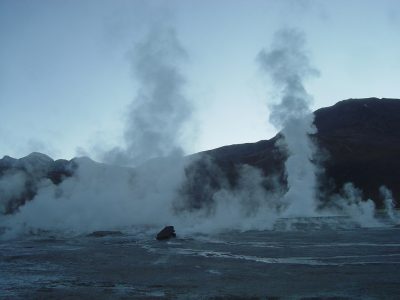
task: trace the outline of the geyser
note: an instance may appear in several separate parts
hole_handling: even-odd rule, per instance
[[[133,75],[138,84],[137,95],[129,107],[128,118],[124,134],[125,146],[115,148],[104,154],[104,160],[112,164],[112,166],[95,163],[89,159],[76,159],[78,167],[73,176],[65,179],[58,186],[45,179],[41,181],[34,199],[20,208],[18,213],[3,220],[6,227],[12,228],[16,232],[40,229],[82,232],[86,233],[95,230],[116,229],[134,226],[162,226],[170,223],[173,216],[171,207],[183,179],[184,161],[180,140],[182,128],[191,114],[191,105],[184,95],[183,90],[185,80],[180,68],[186,54],[177,37],[174,30],[166,27],[154,26],[141,42],[137,43],[129,55]],[[120,167],[128,165],[137,167],[135,169]]]
[[[181,136],[183,128],[191,115],[192,108],[190,102],[185,96],[183,92],[185,81],[181,68],[183,62],[188,55],[180,43],[173,28],[153,27],[143,41],[135,45],[129,56],[133,76],[139,86],[136,96],[130,105],[124,134],[125,142],[125,147],[116,147],[104,155],[104,161],[119,165],[138,165],[150,159],[162,157],[181,152]]]
[[[305,48],[305,39],[304,34],[294,29],[279,30],[275,35],[273,43],[270,49],[261,51],[257,58],[263,71],[271,77],[272,81],[281,94],[281,98],[279,103],[271,105],[270,122],[284,135],[280,145],[287,151],[288,157],[285,163],[288,190],[283,199],[287,208],[284,214],[306,216],[315,214],[316,206],[316,167],[313,161],[316,149],[309,135],[316,133],[316,128],[313,123],[314,117],[309,106],[312,98],[307,92],[303,83],[304,79],[318,75],[318,71],[312,67]]]

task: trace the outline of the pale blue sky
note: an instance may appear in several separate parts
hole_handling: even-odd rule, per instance
[[[184,148],[189,153],[235,143],[252,142],[273,137],[275,130],[268,122],[268,103],[273,102],[275,93],[271,83],[260,71],[255,58],[261,49],[269,46],[275,31],[285,27],[295,27],[305,32],[311,60],[322,76],[306,83],[308,90],[314,97],[313,109],[334,104],[340,100],[353,97],[400,97],[399,87],[400,69],[400,1],[394,0],[277,1],[239,0],[122,1],[48,0],[0,0],[0,155],[22,156],[34,151],[44,152],[55,158],[71,158],[84,150],[95,158],[98,149],[106,149],[122,143],[124,118],[127,107],[134,97],[137,86],[131,75],[127,54],[153,23],[166,24],[175,28],[179,38],[189,55],[184,72],[187,78],[186,94],[196,108]]]

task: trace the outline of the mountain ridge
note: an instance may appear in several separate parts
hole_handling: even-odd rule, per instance
[[[351,182],[363,191],[365,198],[373,199],[378,206],[383,205],[379,195],[379,187],[385,185],[392,191],[395,198],[400,198],[400,159],[398,155],[400,151],[400,100],[392,98],[362,98],[342,100],[331,106],[318,109],[314,113],[315,119],[314,123],[318,131],[310,137],[318,148],[318,154],[316,161],[320,171],[318,175],[319,185],[324,195],[339,193],[345,183]],[[251,143],[229,145],[189,155],[188,158],[203,156],[210,158],[221,171],[220,175],[225,176],[233,187],[238,178],[237,167],[243,165],[249,165],[260,169],[265,176],[276,176],[281,183],[285,183],[284,164],[287,154],[281,147],[277,146],[277,142],[281,137],[279,132],[274,138]],[[9,156],[4,156],[0,161],[0,180],[5,176],[17,171],[22,171],[26,177],[25,187],[26,191],[11,201],[12,205],[4,209],[4,213],[11,213],[28,200],[33,198],[37,190],[38,182],[44,178],[50,179],[54,184],[59,184],[65,178],[73,175],[78,165],[79,157],[71,160],[54,160],[46,155],[39,153],[33,153],[20,159],[15,159]],[[199,162],[193,167],[189,167],[186,171],[186,176],[195,176],[213,182],[213,188],[218,189],[218,180],[206,164]],[[186,189],[189,194],[202,196],[199,201],[207,201],[197,187],[192,186]]]

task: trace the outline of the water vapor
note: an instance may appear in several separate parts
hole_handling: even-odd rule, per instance
[[[197,170],[200,174],[209,173],[213,179],[205,183],[202,175],[199,179],[195,176],[186,177],[185,187],[190,189],[185,191],[189,197],[182,197],[178,203],[179,212],[176,221],[185,225],[186,231],[197,231],[205,233],[213,233],[232,230],[257,230],[272,229],[278,216],[280,198],[276,197],[277,193],[269,191],[265,188],[266,184],[270,186],[274,185],[274,178],[266,178],[259,169],[248,165],[236,166],[235,170],[237,175],[236,183],[233,186],[229,181],[226,174],[209,158],[203,156],[201,159],[202,166],[200,171]],[[192,163],[191,168],[197,168],[200,166]]]
[[[385,186],[381,186],[379,190],[381,196],[384,200],[384,206],[387,217],[393,222],[399,225],[400,221],[400,217],[398,213],[395,208],[396,208],[396,202],[394,199],[392,192]]]
[[[329,200],[332,206],[330,210],[331,212],[335,212],[341,215],[345,215],[349,217],[360,226],[365,227],[372,227],[376,226],[378,227],[382,225],[375,217],[376,210],[375,203],[370,199],[363,199],[363,194],[361,190],[355,187],[353,183],[347,183],[343,185],[342,191],[340,195],[335,195]]]
[[[170,224],[173,217],[172,203],[178,196],[179,189],[184,179],[185,163],[180,138],[184,125],[191,115],[191,106],[183,91],[185,82],[181,66],[187,55],[180,43],[174,30],[166,27],[154,26],[141,42],[137,43],[128,56],[134,77],[138,86],[137,93],[128,110],[128,118],[124,133],[125,145],[115,148],[104,154],[104,160],[112,165],[99,164],[87,158],[75,159],[76,168],[74,174],[57,185],[45,179],[41,182],[34,199],[20,208],[16,214],[5,221],[8,228],[18,231],[35,230],[43,229],[81,232],[135,226],[139,227],[154,226],[159,227]],[[136,166],[131,169],[124,166]]]
[[[187,53],[181,45],[174,30],[170,28],[157,26],[153,28],[141,42],[137,43],[128,56],[131,66],[132,74],[138,85],[137,93],[129,108],[128,117],[124,134],[125,146],[115,148],[104,155],[104,161],[120,165],[137,165],[150,159],[167,156],[173,153],[182,151],[180,140],[184,125],[191,115],[191,104],[184,94],[185,79],[182,73],[181,66],[187,57]]]
[[[288,190],[284,197],[287,207],[287,213],[291,215],[312,215],[316,208],[316,167],[312,161],[314,157],[316,149],[310,138],[310,134],[316,134],[316,128],[313,123],[314,117],[310,108],[311,96],[307,92],[304,86],[304,79],[318,75],[318,71],[311,65],[305,46],[305,37],[303,33],[294,29],[284,29],[276,32],[271,48],[262,50],[257,57],[263,71],[270,76],[275,87],[282,95],[279,103],[270,105],[270,121],[281,133],[284,139],[281,146],[287,150],[288,157],[285,163],[285,168],[287,179]]]

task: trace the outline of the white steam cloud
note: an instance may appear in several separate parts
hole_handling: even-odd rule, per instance
[[[284,29],[276,33],[271,49],[261,51],[258,56],[258,60],[262,68],[271,78],[275,86],[282,93],[280,103],[271,105],[270,121],[277,129],[281,129],[288,155],[285,165],[287,180],[288,190],[283,199],[288,207],[286,212],[290,215],[312,215],[316,209],[316,166],[312,163],[315,153],[315,147],[310,139],[309,135],[317,132],[313,123],[314,117],[309,106],[312,98],[305,89],[303,82],[306,78],[318,75],[318,71],[312,67],[305,48],[305,38],[304,34],[294,29]]]
[[[34,199],[20,208],[16,214],[5,219],[6,226],[17,232],[22,231],[42,229],[80,232],[136,226],[142,227],[151,226],[159,227],[171,224],[173,217],[172,203],[178,196],[178,192],[184,178],[184,161],[180,144],[180,135],[185,123],[191,115],[191,105],[183,94],[185,80],[180,69],[181,64],[187,55],[178,40],[174,30],[163,27],[154,27],[142,42],[138,43],[130,54],[133,74],[139,86],[137,94],[129,109],[129,117],[124,134],[126,145],[122,147],[117,147],[105,154],[104,160],[115,165],[135,165],[136,169],[98,164],[86,158],[75,160],[77,168],[73,176],[65,179],[58,186],[47,180],[42,181]]]
[[[188,230],[212,233],[229,230],[257,230],[272,229],[277,218],[280,204],[280,197],[277,196],[277,191],[269,192],[265,189],[265,185],[271,186],[275,185],[275,178],[266,178],[259,169],[253,167],[248,165],[243,165],[237,168],[238,178],[235,186],[230,185],[217,165],[206,157],[202,157],[202,161],[211,173],[218,176],[219,184],[219,189],[212,188],[203,178],[189,178],[189,184],[195,184],[200,185],[201,191],[200,195],[207,196],[203,199],[192,199],[195,201],[201,201],[198,208],[194,210],[187,207],[179,207],[179,216],[176,220],[179,224],[184,224]]]
[[[396,206],[396,202],[394,199],[392,192],[385,186],[381,186],[379,190],[381,196],[384,200],[384,207],[388,218],[393,222],[397,224],[400,224],[400,217],[398,213],[395,208]]]
[[[343,187],[341,195],[336,195],[332,197],[331,202],[336,208],[338,213],[347,215],[360,226],[365,227],[372,227],[381,225],[375,217],[375,203],[370,199],[364,200],[363,198],[362,191],[354,186],[352,183],[346,183]],[[334,207],[331,211],[335,211]]]
[[[180,43],[173,29],[161,27],[152,29],[143,41],[137,44],[129,54],[133,75],[139,86],[137,94],[129,109],[128,119],[124,135],[126,147],[117,147],[105,154],[104,160],[119,165],[136,165],[153,158],[167,156],[181,151],[180,138],[184,125],[191,115],[191,104],[184,95],[183,89],[185,84],[185,79],[181,71],[181,65],[188,55]]]
[[[73,176],[65,179],[58,186],[53,184],[50,180],[42,180],[38,192],[34,199],[20,208],[18,213],[4,218],[5,225],[12,229],[11,233],[41,230],[52,230],[56,231],[86,233],[97,230],[126,228],[132,226],[154,226],[161,227],[168,224],[172,218],[171,205],[176,196],[176,186],[180,184],[183,166],[176,166],[176,160],[165,160],[161,166],[148,166],[142,171],[138,172],[130,168],[105,165],[96,163],[87,158],[81,158],[76,161],[78,168]]]

